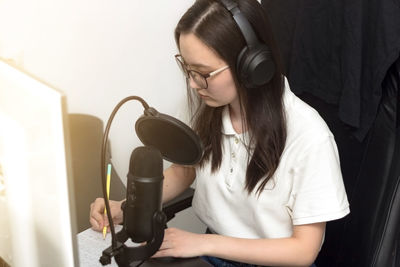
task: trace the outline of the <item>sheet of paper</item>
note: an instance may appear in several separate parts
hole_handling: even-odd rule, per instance
[[[79,261],[80,267],[98,267],[103,266],[99,261],[103,251],[111,245],[111,234],[107,233],[106,239],[103,239],[102,233],[93,230],[90,228],[86,230],[81,232],[77,236],[78,247],[79,257]],[[134,246],[138,246],[138,244],[134,243],[129,239],[124,244],[130,247]],[[115,225],[115,232],[117,233],[122,229],[122,225]],[[112,267],[118,267],[113,257],[112,259],[111,265],[105,265]]]

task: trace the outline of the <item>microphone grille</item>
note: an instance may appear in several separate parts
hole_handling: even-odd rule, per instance
[[[163,167],[162,156],[159,150],[152,147],[145,146],[141,146],[134,149],[131,155],[129,167],[129,172],[135,176],[144,177],[155,177],[162,176],[163,171]]]

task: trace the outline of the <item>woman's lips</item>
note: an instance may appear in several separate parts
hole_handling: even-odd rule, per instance
[[[202,94],[198,94],[200,97],[204,99],[208,98],[210,97]]]

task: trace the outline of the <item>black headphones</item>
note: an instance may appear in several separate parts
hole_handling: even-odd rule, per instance
[[[275,72],[275,65],[272,59],[269,47],[259,41],[250,23],[241,12],[237,3],[232,0],[220,0],[224,7],[231,13],[243,36],[246,42],[246,46],[241,51],[237,59],[237,73],[238,73],[240,82],[247,88],[256,88],[266,84],[271,80]]]

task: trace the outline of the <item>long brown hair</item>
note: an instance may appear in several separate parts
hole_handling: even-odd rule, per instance
[[[236,70],[236,60],[241,50],[246,44],[243,36],[228,10],[217,0],[197,0],[181,18],[175,30],[175,39],[179,48],[179,39],[181,34],[193,33],[203,42],[218,55],[230,66],[236,86],[240,103],[243,125],[250,135],[250,142],[247,146],[248,151],[254,150],[247,166],[245,187],[250,194],[259,184],[256,193],[261,193],[269,179],[273,176],[278,166],[286,142],[286,123],[283,105],[283,94],[284,86],[281,63],[266,13],[261,5],[255,0],[238,0],[237,2],[240,10],[250,22],[260,41],[268,45],[271,51],[276,67],[276,71],[271,81],[263,87],[248,89],[241,85]],[[205,148],[204,155],[201,161],[201,166],[210,159],[213,173],[220,168],[223,154],[221,143],[222,135],[222,111],[225,107],[210,107],[201,102],[188,85],[188,96],[189,104],[192,109],[192,124],[194,129],[199,135]]]

